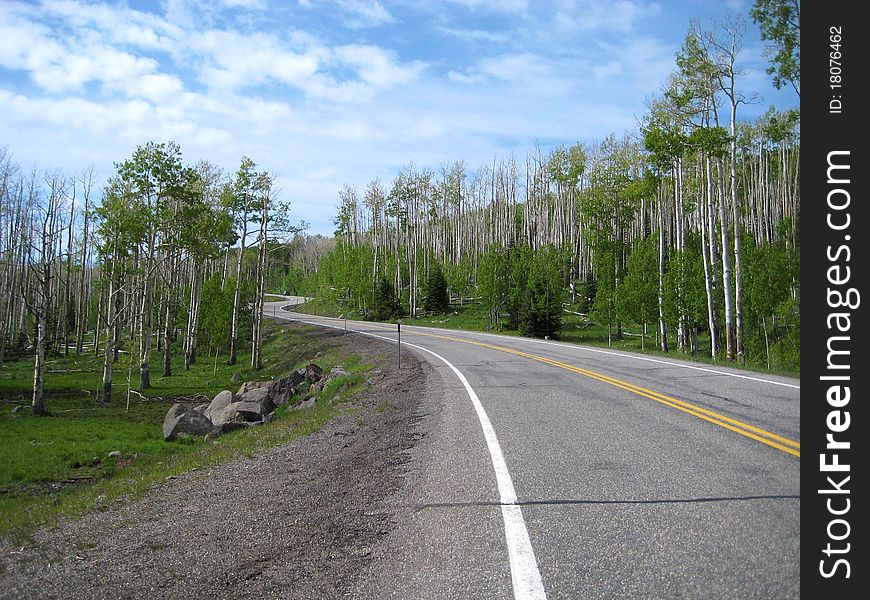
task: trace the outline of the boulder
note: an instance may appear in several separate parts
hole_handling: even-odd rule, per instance
[[[305,369],[298,369],[292,373],[289,377],[285,378],[289,386],[293,387],[297,386],[305,380],[305,376],[306,372]]]
[[[271,388],[272,392],[271,399],[275,406],[279,406],[290,400],[299,390],[300,386],[305,380],[305,370],[299,369],[288,376],[275,381],[275,385]]]
[[[313,407],[316,401],[316,397],[309,397],[294,406],[294,410],[300,410],[307,409]]]
[[[240,379],[240,375],[238,373],[234,373],[230,378],[233,383],[237,383]]]
[[[314,383],[318,381],[323,377],[323,373],[322,369],[316,363],[311,363],[306,366],[305,371],[305,379],[310,383]]]
[[[205,410],[210,406],[210,402],[205,402],[194,407],[193,410],[200,413],[200,414],[204,414]]]
[[[241,402],[233,402],[224,407],[222,410],[212,415],[211,420],[214,426],[218,427],[232,421],[244,421],[245,419],[241,417],[237,417],[238,408]]]
[[[238,407],[236,409],[236,414],[243,420],[247,422],[261,422],[265,413],[262,403],[254,401],[243,401],[238,403]]]
[[[183,404],[177,403],[170,408],[165,417],[163,425],[163,433],[165,441],[170,441],[184,437],[203,436],[207,435],[213,428],[212,422],[202,414],[190,409]]]
[[[330,370],[329,377],[333,378],[350,375],[350,373],[341,366],[335,366]]]
[[[232,392],[228,390],[224,390],[217,394],[203,413],[203,415],[213,421],[214,421],[216,416],[222,412],[225,407],[234,402],[235,398]]]
[[[270,412],[276,407],[272,400],[271,395],[271,385],[269,388],[265,387],[255,388],[250,390],[243,394],[240,394],[238,400],[244,402],[256,403],[261,405],[263,414]]]
[[[242,429],[253,427],[256,423],[250,423],[238,421],[230,421],[219,426],[213,428],[206,437],[206,440],[212,440],[223,434]]]

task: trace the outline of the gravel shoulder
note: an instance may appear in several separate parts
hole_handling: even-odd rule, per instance
[[[343,347],[378,369],[369,388],[345,405],[348,409],[314,433],[250,457],[241,457],[233,462],[188,473],[154,487],[135,502],[39,531],[24,548],[0,542],[0,598],[274,598],[295,599],[357,597],[365,589],[372,593],[370,579],[386,549],[385,540],[400,524],[419,454],[418,442],[426,437],[432,414],[443,404],[440,375],[425,362],[410,354],[403,356],[402,372],[396,372],[391,344],[375,340],[330,332],[322,334],[323,344]]]

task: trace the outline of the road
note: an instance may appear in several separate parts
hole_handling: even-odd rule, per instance
[[[413,352],[438,372],[446,399],[436,414],[423,454],[415,464],[413,507],[398,534],[392,537],[381,590],[386,597],[465,598],[789,598],[799,597],[800,488],[799,380],[542,340],[402,325],[402,352]],[[280,311],[278,303],[267,305],[268,315],[395,340],[397,326],[326,318]]]

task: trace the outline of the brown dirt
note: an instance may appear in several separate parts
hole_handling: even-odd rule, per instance
[[[396,371],[392,347],[384,342],[333,332],[317,332],[318,343],[356,353],[379,370],[369,387],[349,404],[353,408],[323,426],[318,432],[246,459],[188,473],[149,490],[142,498],[128,505],[61,523],[57,528],[39,531],[28,545],[17,548],[0,543],[0,598],[335,598],[352,596],[384,537],[395,525],[396,503],[390,501],[403,486],[413,446],[426,434],[425,408],[439,391],[438,375],[409,353],[403,357],[401,373]]]

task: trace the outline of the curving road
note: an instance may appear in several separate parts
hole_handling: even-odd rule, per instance
[[[379,595],[398,598],[791,598],[799,597],[800,488],[799,380],[548,341],[471,332],[402,326],[402,352],[413,352],[439,373],[445,396],[414,474],[413,506],[384,559]],[[396,326],[326,318],[280,311],[287,302],[267,304],[267,315],[396,340]]]

